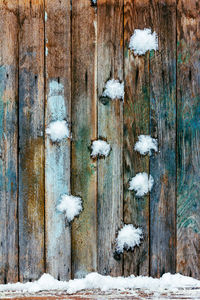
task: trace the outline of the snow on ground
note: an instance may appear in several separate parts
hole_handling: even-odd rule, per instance
[[[143,55],[149,50],[157,50],[158,48],[158,38],[156,32],[151,33],[151,29],[145,28],[144,30],[136,29],[131,37],[129,45],[129,47],[132,51],[133,50],[135,55]]]
[[[61,212],[64,212],[66,217],[69,223],[70,222],[74,219],[74,217],[79,215],[82,210],[82,201],[80,197],[77,197],[70,195],[65,194],[61,196],[61,200],[57,207],[57,210]]]
[[[133,274],[129,277],[118,277],[104,276],[97,273],[89,273],[85,278],[81,279],[76,279],[68,281],[59,281],[55,279],[49,274],[43,274],[39,280],[33,282],[9,284],[0,284],[0,292],[10,291],[35,293],[41,291],[55,290],[60,291],[66,291],[66,293],[71,294],[84,290],[92,290],[99,289],[102,291],[116,290],[121,291],[128,289],[133,292],[137,289],[142,289],[146,293],[151,292],[156,292],[157,294],[165,292],[174,292],[179,291],[176,289],[196,288],[200,288],[200,281],[190,277],[185,276],[178,274],[173,275],[169,273],[164,274],[160,279],[153,278],[145,276],[141,276],[135,277]]]
[[[136,245],[138,246],[142,237],[142,230],[141,228],[137,228],[137,229],[131,224],[126,224],[128,225],[124,225],[124,226],[118,233],[118,235],[116,241],[116,250],[118,253],[122,253],[123,251],[123,249],[129,250],[129,249],[133,250]]]
[[[55,121],[52,121],[49,125],[46,130],[46,132],[50,137],[53,142],[60,141],[65,138],[70,138],[70,134],[67,122],[64,120],[61,121],[59,120]]]
[[[91,151],[92,149],[91,156],[94,158],[98,156],[103,156],[107,157],[109,154],[111,149],[110,145],[105,141],[103,140],[97,140],[92,142]]]
[[[135,190],[136,194],[136,196],[140,197],[145,195],[146,194],[150,191],[151,191],[154,181],[153,177],[150,175],[148,178],[148,174],[144,172],[143,173],[139,173],[134,177],[133,177],[129,183],[129,190]]]
[[[141,135],[138,137],[139,141],[135,144],[134,150],[138,151],[140,154],[144,155],[148,153],[149,153],[150,156],[153,149],[156,153],[158,150],[157,140],[148,135]]]
[[[107,81],[106,85],[102,95],[103,97],[107,97],[113,99],[124,99],[124,82],[120,83],[119,80],[112,79],[108,81]]]

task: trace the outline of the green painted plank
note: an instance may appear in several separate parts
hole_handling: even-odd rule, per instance
[[[150,157],[150,173],[153,177],[155,182],[150,197],[150,274],[153,276],[160,276],[166,272],[175,272],[176,262],[176,224],[175,220],[176,210],[176,0],[167,0],[163,1],[153,0],[150,7],[152,30],[158,34],[159,46],[159,50],[150,54],[150,95],[151,135],[158,139],[159,151],[157,155]]]
[[[72,273],[73,277],[81,277],[88,273],[97,269],[97,239],[96,235],[97,227],[96,220],[97,182],[97,177],[96,162],[91,159],[89,148],[92,140],[96,139],[97,135],[97,110],[96,81],[96,60],[97,56],[96,49],[96,20],[95,7],[92,7],[90,1],[82,1],[72,0],[72,170],[71,174],[72,194],[81,197],[83,201],[83,210],[79,217],[75,219],[72,225]]]
[[[17,167],[17,144],[18,136],[17,121],[18,71],[18,42],[17,38],[18,32],[18,21],[17,17],[18,1],[13,0],[11,1],[4,1],[0,3],[0,38],[1,42],[0,51],[0,210],[1,214],[0,223],[0,283],[14,282],[18,280],[18,230],[17,207],[18,174]]]
[[[97,50],[98,56],[98,138],[106,138],[112,149],[108,157],[104,158],[98,160],[98,270],[101,274],[118,275],[122,275],[122,257],[119,261],[115,257],[115,240],[117,232],[121,225],[123,218],[123,154],[122,150],[123,144],[123,101],[119,100],[109,100],[104,105],[100,100],[103,90],[108,79],[116,79],[123,80],[123,0],[99,0],[97,4],[98,30]]]
[[[149,107],[150,103],[149,98],[149,53],[147,53],[143,56],[134,56],[133,52],[129,50],[129,44],[131,36],[135,29],[143,29],[149,26],[149,1],[145,0],[141,1],[137,1],[125,0],[124,5],[124,44],[125,86],[124,117],[124,197],[124,222],[128,224],[132,224],[136,227],[141,227],[143,231],[143,240],[141,245],[135,248],[133,252],[124,252],[124,275],[128,276],[129,274],[142,275],[149,275],[149,195],[140,198],[136,197],[134,191],[129,191],[129,180],[139,172],[149,172],[149,156],[142,156],[134,150],[134,145],[138,140],[138,136],[142,134],[147,135],[149,134]]]
[[[199,56],[200,50],[200,33],[199,29],[200,21],[200,10],[199,3],[195,1],[187,1],[179,0],[177,10],[178,15],[177,30],[177,122],[177,156],[178,160],[177,165],[177,272],[200,279],[200,260],[199,256],[200,246],[200,189],[199,185],[200,177],[200,151],[199,153],[200,145],[200,78],[199,80],[200,68]]]
[[[19,0],[19,14],[20,24],[19,47],[19,268],[21,281],[36,280],[44,271],[44,136],[44,47],[44,4],[43,0],[37,1],[27,1]]]
[[[45,144],[45,230],[46,262],[46,272],[61,280],[66,280],[71,278],[71,227],[66,222],[64,214],[55,209],[59,203],[61,194],[70,194],[70,139],[65,139],[57,143],[53,143],[48,135],[46,135]],[[62,120],[66,120],[70,127],[71,115],[71,57],[70,53],[71,49],[71,36],[70,31],[71,27],[70,8],[70,1],[62,1],[54,0],[45,2],[45,21],[46,59],[46,94],[45,121],[46,127],[53,121]]]

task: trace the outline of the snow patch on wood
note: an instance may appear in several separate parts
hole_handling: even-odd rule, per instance
[[[92,152],[91,153],[91,157],[95,158],[96,157],[100,157],[102,156],[107,157],[109,154],[111,149],[110,145],[105,141],[103,140],[95,140],[97,141],[93,141],[91,148]]]
[[[52,80],[49,84],[49,92],[47,100],[47,104],[49,109],[51,121],[46,130],[46,132],[50,137],[53,142],[62,140],[64,138],[70,138],[71,136],[69,129],[69,127],[67,121],[65,120],[66,116],[66,108],[64,96],[64,86],[60,83],[55,80]]]
[[[122,253],[124,249],[127,250],[133,250],[135,246],[139,246],[140,242],[142,238],[142,229],[140,228],[136,228],[131,224],[126,224],[128,225],[124,225],[124,226],[118,233],[118,235],[116,241],[116,249],[117,253]]]
[[[53,142],[58,142],[65,138],[70,138],[70,134],[67,122],[65,120],[61,121],[57,120],[59,121],[55,121],[51,122],[46,130],[46,132],[50,137]]]
[[[107,97],[113,100],[116,99],[124,99],[124,82],[120,83],[119,80],[112,79],[106,82],[105,88],[103,92],[102,97]]]
[[[150,155],[152,154],[152,150],[156,152],[158,151],[158,145],[157,140],[148,135],[141,135],[137,138],[139,139],[138,142],[136,142],[134,149],[134,150],[139,152],[140,154],[144,155],[148,153]]]
[[[152,189],[154,181],[153,177],[150,174],[149,177],[147,173],[143,172],[144,173],[140,173],[136,174],[136,176],[132,178],[129,184],[129,190],[133,190],[136,192],[136,196],[141,197],[148,193]]]
[[[80,197],[76,197],[71,195],[69,195],[66,194],[61,196],[61,200],[58,206],[57,207],[58,211],[63,212],[64,212],[66,217],[68,221],[69,222],[73,221],[74,217],[79,215],[82,210],[82,201]]]
[[[154,50],[158,50],[158,38],[156,32],[151,33],[151,29],[147,28],[143,29],[145,30],[136,29],[131,37],[129,45],[129,47],[132,51],[133,50],[135,55],[144,55],[147,51]]]

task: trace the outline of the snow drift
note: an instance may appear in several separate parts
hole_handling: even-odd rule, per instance
[[[200,281],[190,277],[185,276],[178,274],[173,275],[169,273],[164,274],[160,279],[144,276],[140,276],[136,277],[132,275],[128,277],[118,277],[104,276],[97,273],[89,273],[85,278],[81,279],[76,279],[68,281],[59,281],[55,279],[49,274],[43,274],[39,280],[32,282],[28,282],[23,284],[18,282],[14,284],[0,284],[0,292],[11,291],[26,292],[33,293],[41,291],[54,290],[66,291],[67,294],[72,294],[82,290],[88,290],[99,289],[102,291],[115,290],[119,290],[123,291],[126,289],[132,289],[130,290],[140,289],[158,292],[172,291],[179,288],[183,289],[186,288],[200,288]]]

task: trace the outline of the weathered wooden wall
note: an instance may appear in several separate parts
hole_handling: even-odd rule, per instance
[[[61,280],[82,276],[91,271],[114,275],[130,274],[160,276],[166,272],[176,272],[200,278],[200,89],[200,4],[195,0],[97,0],[97,6],[89,0],[0,0],[0,202],[0,283],[34,280],[46,271]],[[118,258],[115,254],[115,240],[117,232],[124,222],[142,227],[144,234],[142,245]],[[159,39],[159,50],[149,52],[142,56],[134,56],[127,46],[134,29],[151,28],[157,32]],[[63,214],[55,210],[62,193],[70,193],[83,197],[83,212],[71,224],[67,224]],[[137,198],[133,192],[128,190],[128,180],[137,173],[144,171],[153,175],[155,182],[152,192],[145,197]],[[58,143],[52,143],[45,131],[50,121],[64,119],[69,122],[73,138]],[[103,103],[100,99],[105,84],[109,77],[125,81],[125,99]],[[158,139],[159,153],[143,157],[132,149],[139,134],[149,134]],[[108,158],[95,160],[90,157],[90,143],[99,137],[104,138],[111,144],[112,150]]]

